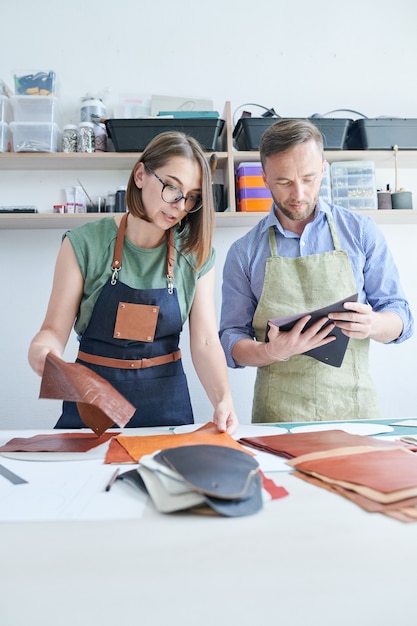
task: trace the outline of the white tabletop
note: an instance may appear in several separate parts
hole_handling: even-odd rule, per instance
[[[403,524],[381,515],[368,513],[349,501],[299,480],[284,470],[267,474],[289,491],[288,497],[268,503],[257,515],[233,519],[184,513],[164,515],[157,513],[148,501],[143,512],[137,503],[139,514],[113,519],[104,511],[125,501],[139,502],[141,496],[131,487],[118,481],[109,492],[101,519],[87,519],[77,518],[54,521],[0,522],[0,613],[2,626],[97,625],[134,624],[223,626],[270,625],[278,624],[317,626],[327,625],[388,626],[396,623],[415,626],[416,618],[414,610],[417,584],[417,524]],[[6,442],[12,433],[2,431],[0,443]],[[22,472],[27,461],[14,461],[15,465]],[[0,456],[0,462],[9,468],[10,459]],[[12,435],[27,436],[34,433],[18,431]],[[95,459],[84,464],[98,464]],[[50,463],[51,470],[60,463]]]

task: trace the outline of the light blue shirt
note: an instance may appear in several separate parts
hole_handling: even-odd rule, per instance
[[[222,304],[220,327],[220,337],[229,367],[237,367],[231,356],[232,347],[238,340],[255,337],[252,321],[263,289],[266,259],[271,256],[267,231],[271,225],[275,230],[279,256],[293,258],[331,251],[334,247],[326,216],[329,212],[333,218],[339,237],[341,246],[349,255],[359,294],[359,301],[370,304],[374,311],[391,311],[398,314],[403,322],[403,332],[393,343],[400,343],[412,336],[414,321],[400,281],[399,273],[383,234],[370,216],[362,215],[332,204],[327,204],[320,198],[313,221],[307,224],[301,236],[283,229],[275,214],[273,204],[269,214],[245,235],[233,243],[228,252],[223,271]]]

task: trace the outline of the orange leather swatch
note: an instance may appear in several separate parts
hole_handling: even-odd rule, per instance
[[[72,401],[76,402],[82,421],[99,436],[116,423],[119,427],[124,427],[133,415],[136,408],[129,402],[107,381],[86,366],[79,363],[68,363],[50,353],[46,356],[39,397]]]
[[[132,460],[137,463],[143,455],[152,454],[157,451],[180,446],[189,445],[205,444],[225,446],[249,453],[227,433],[220,433],[214,423],[210,422],[190,433],[182,434],[176,434],[140,436],[128,436],[120,435],[113,441],[115,442],[111,454],[107,453],[105,463],[112,463],[127,462],[125,461],[114,460],[116,447],[119,443]]]
[[[110,442],[106,455],[104,463],[109,464],[115,463],[116,464],[136,464],[136,461],[127,451],[117,440],[115,437]]]

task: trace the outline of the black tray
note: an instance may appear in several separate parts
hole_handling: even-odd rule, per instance
[[[279,120],[276,118],[256,118],[242,118],[238,120],[233,132],[233,136],[236,146],[240,150],[258,150],[262,134],[273,124]],[[346,149],[346,139],[352,120],[343,118],[339,119],[335,118],[306,118],[312,123],[319,128],[323,136],[324,146],[325,150],[342,150]],[[293,119],[307,119],[305,118],[290,118]]]
[[[217,118],[190,118],[186,119],[178,118],[163,118],[159,119],[154,118],[150,119],[108,119],[105,123],[108,135],[114,145],[115,150],[119,152],[139,152],[143,151],[149,142],[157,135],[163,132],[170,131],[179,131],[191,136],[198,140],[204,150],[216,150],[219,137],[222,131],[224,124],[224,120]]]
[[[387,118],[375,118],[373,119],[361,119],[357,120],[352,124],[347,141],[348,149],[365,150],[391,150],[396,145],[401,149],[417,150],[417,119]]]

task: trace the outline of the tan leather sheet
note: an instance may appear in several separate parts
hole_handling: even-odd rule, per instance
[[[304,481],[324,489],[341,496],[353,502],[368,512],[373,513],[380,513],[398,520],[405,523],[417,522],[417,497],[406,499],[398,502],[386,504],[380,503],[365,497],[360,494],[337,485],[325,482],[313,476],[296,471],[292,475]]]
[[[210,422],[192,432],[184,434],[176,434],[140,436],[129,436],[119,435],[113,440],[111,448],[107,453],[105,463],[127,463],[130,456],[133,463],[137,463],[143,455],[152,454],[157,451],[180,446],[188,445],[207,444],[225,446],[249,453],[227,433],[220,433],[214,423]]]

